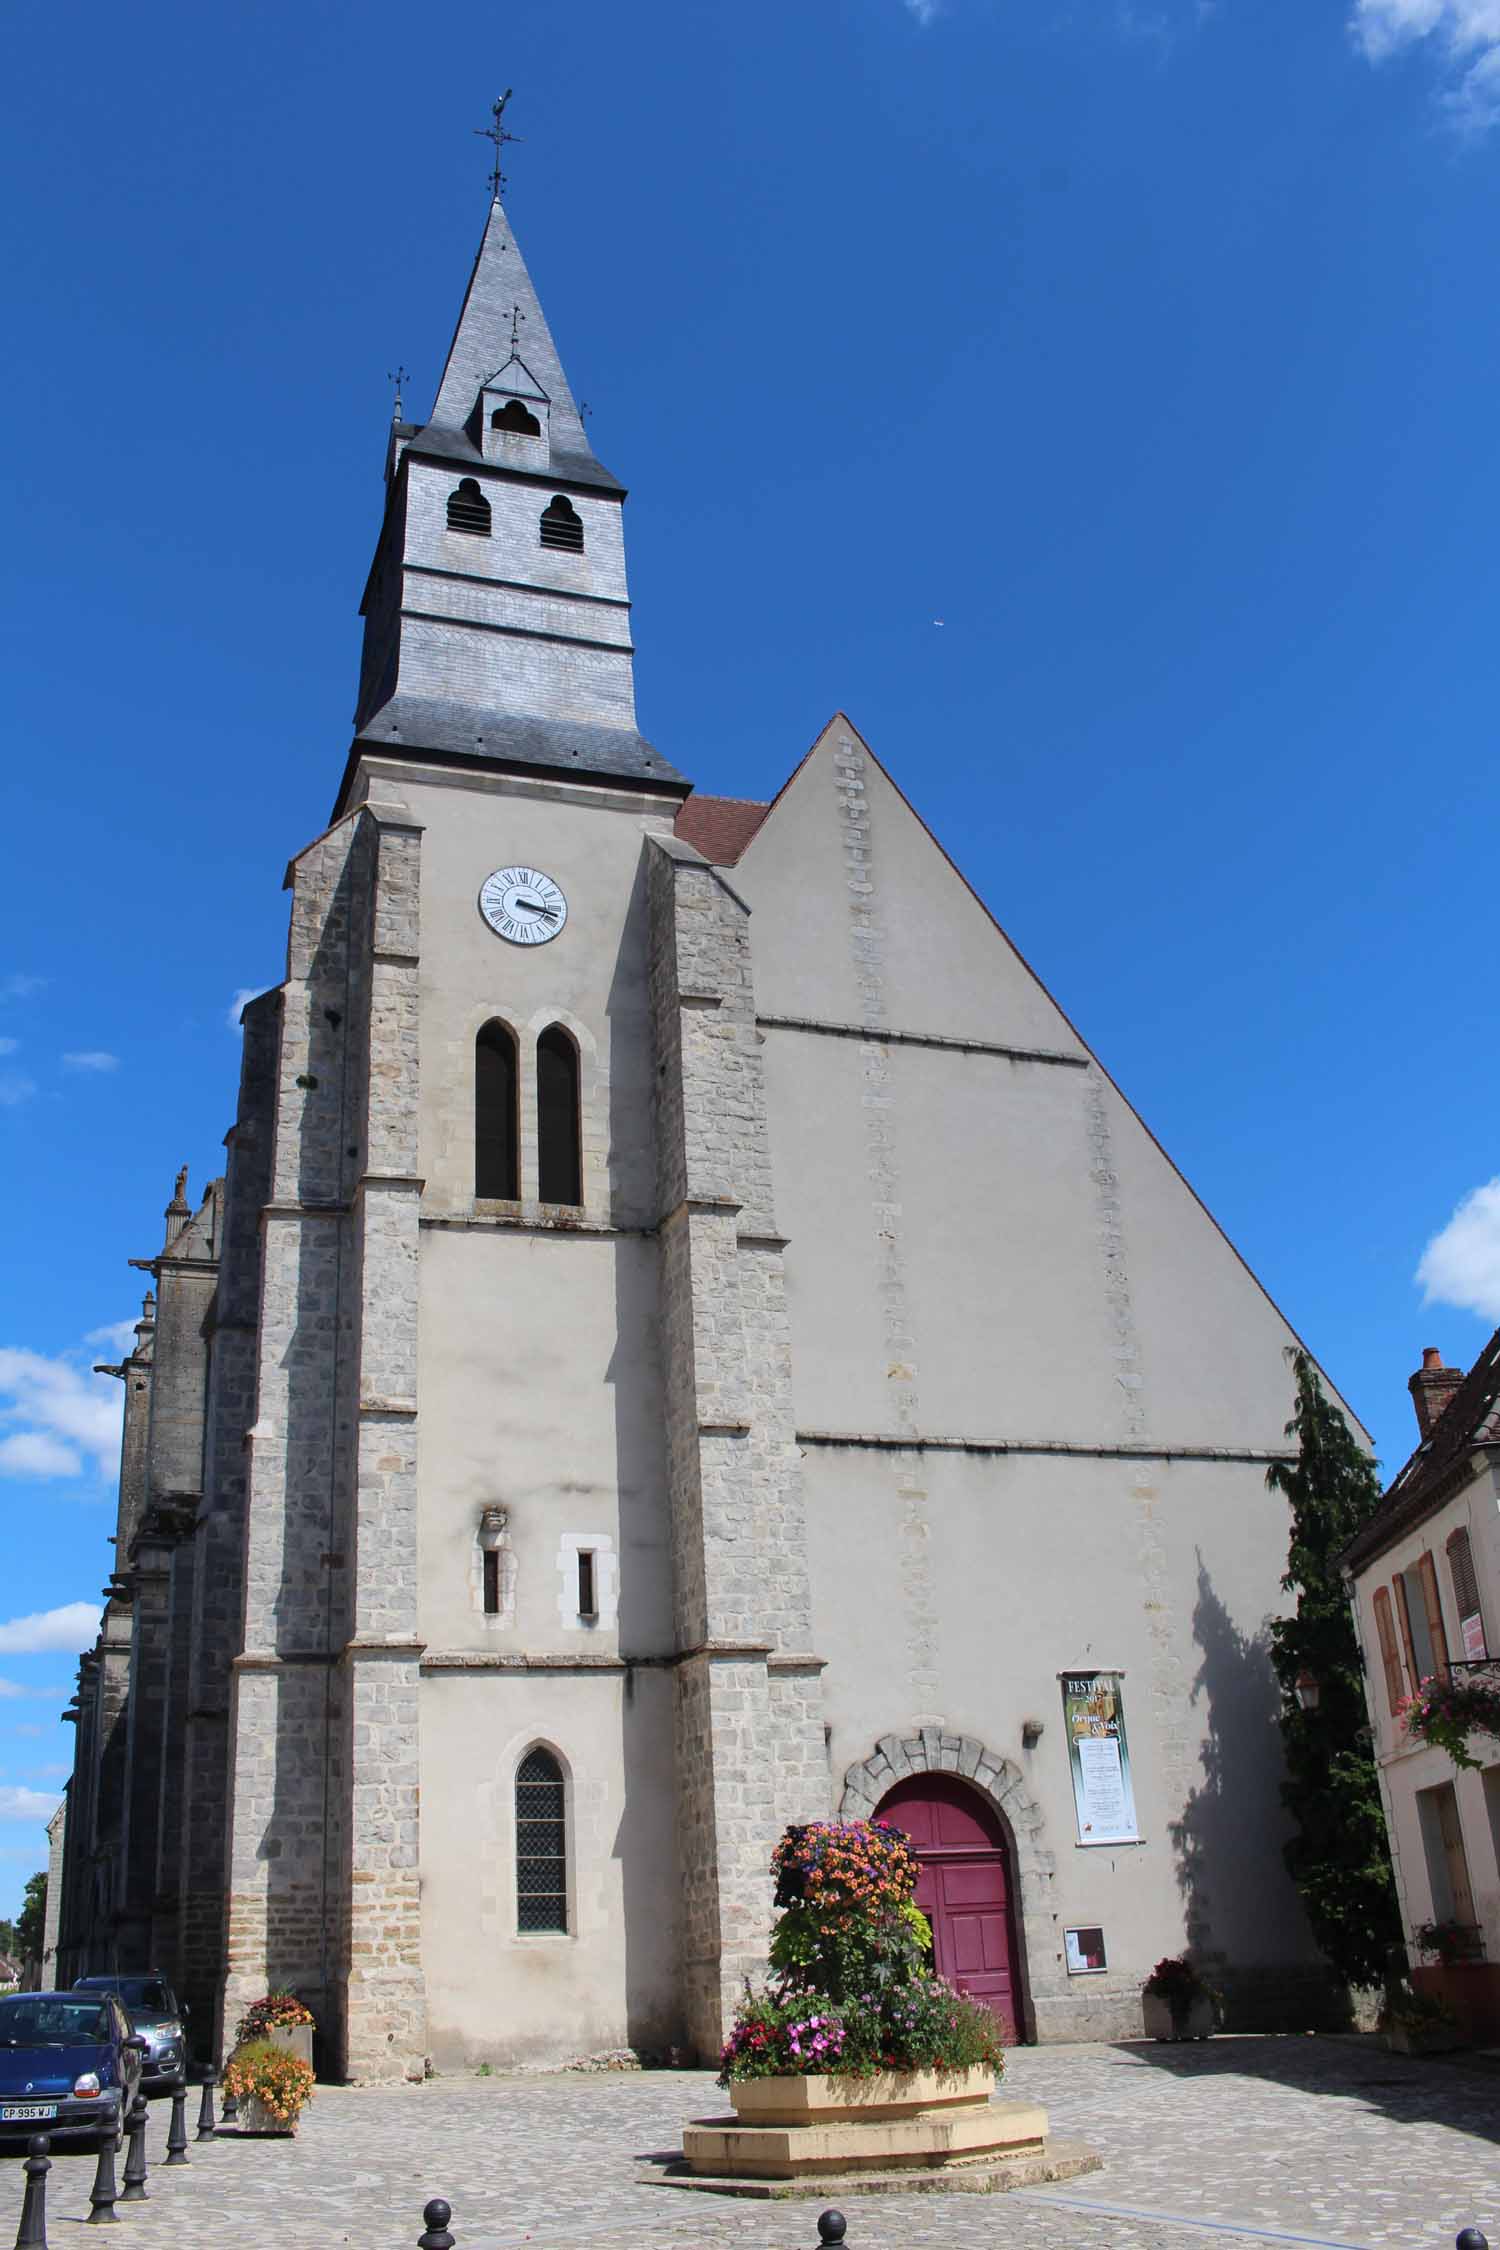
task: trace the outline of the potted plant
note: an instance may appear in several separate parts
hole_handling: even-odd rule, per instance
[[[1475,1666],[1458,1673],[1433,1674],[1423,1679],[1417,1692],[1397,1707],[1407,1735],[1446,1751],[1458,1768],[1479,1771],[1483,1762],[1469,1752],[1469,1735],[1479,1732],[1500,1739],[1500,1665]]]
[[[1461,2044],[1456,2015],[1448,2003],[1435,1994],[1400,1988],[1388,2001],[1381,2013],[1378,2027],[1389,2050],[1411,2054],[1425,2054],[1451,2051]]]
[[[1468,1924],[1449,1918],[1416,1925],[1413,1931],[1413,1944],[1424,1957],[1435,1959],[1444,1965],[1482,1960],[1484,1956],[1483,1932],[1481,1926]]]
[[[1160,1959],[1143,1985],[1143,2014],[1145,2035],[1160,2041],[1203,2040],[1213,2035],[1216,2022],[1216,1996],[1197,1971],[1187,1954]]]
[[[262,2135],[293,2135],[301,2112],[315,2090],[311,2063],[268,2037],[251,2040],[237,2047],[226,2066],[223,2083],[225,2091],[234,2095],[239,2105],[239,2128],[244,2133]]]
[[[312,2068],[315,2020],[311,2010],[292,1992],[281,1990],[269,1993],[249,2006],[239,2020],[236,2033],[237,2046],[256,2041],[268,2041],[298,2056]]]

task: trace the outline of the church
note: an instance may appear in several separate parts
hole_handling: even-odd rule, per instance
[[[365,2080],[633,2049],[713,2058],[743,1981],[764,1969],[771,1845],[785,1823],[882,1815],[914,1838],[939,1966],[1029,2041],[1140,2034],[1142,1979],[1189,1943],[1242,2027],[1314,2023],[1328,1992],[1282,1860],[1279,1743],[1263,1627],[1280,1607],[1288,1525],[1264,1471],[1287,1451],[1289,1325],[920,816],[920,786],[836,712],[769,802],[706,797],[637,729],[621,484],[595,457],[503,202],[494,200],[429,419],[391,428],[353,734],[326,828],[292,856],[286,979],[244,1009],[241,1077],[222,1175],[191,1198],[179,1176],[129,1355],[115,1558],[97,1644],[80,1665],[58,1941],[58,1982],[100,1966],[167,1972],[205,2049],[267,1988],[295,1988],[317,2013],[323,2067]]]

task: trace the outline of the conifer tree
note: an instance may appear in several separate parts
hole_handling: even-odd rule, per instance
[[[1297,1827],[1283,1853],[1318,1945],[1339,1976],[1351,1984],[1374,1985],[1386,1976],[1390,1949],[1400,1941],[1401,1928],[1364,1694],[1359,1648],[1337,1557],[1369,1518],[1381,1495],[1375,1462],[1357,1445],[1340,1411],[1329,1401],[1305,1352],[1288,1351],[1296,1382],[1296,1410],[1285,1434],[1297,1440],[1296,1460],[1272,1464],[1265,1481],[1291,1504],[1291,1539],[1283,1589],[1296,1595],[1296,1611],[1271,1626],[1272,1661],[1282,1695],[1280,1722],[1287,1774],[1280,1794]],[[1308,1712],[1299,1706],[1294,1684],[1305,1673],[1317,1684],[1317,1706]]]

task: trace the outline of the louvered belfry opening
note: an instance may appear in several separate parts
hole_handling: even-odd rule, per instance
[[[545,547],[580,552],[584,549],[584,526],[575,509],[565,496],[556,495],[543,511],[540,520],[540,544]]]
[[[449,529],[488,537],[491,532],[491,508],[475,479],[465,477],[449,495],[447,503],[447,525]]]
[[[492,429],[541,436],[541,425],[536,416],[528,410],[520,399],[510,399],[503,408],[492,410],[490,425]]]
[[[482,1199],[515,1200],[519,1195],[518,1164],[518,1051],[515,1037],[506,1025],[494,1019],[483,1026],[477,1036],[475,1055],[475,1196]]]
[[[566,1932],[568,1927],[566,1867],[566,1831],[564,1779],[557,1761],[546,1750],[534,1749],[520,1762],[516,1782],[517,1929],[521,1932]]]
[[[536,1049],[539,1198],[545,1204],[580,1206],[581,1202],[580,1072],[577,1046],[563,1027],[554,1023],[539,1036]]]

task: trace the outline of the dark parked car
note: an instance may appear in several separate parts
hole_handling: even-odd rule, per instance
[[[91,1975],[75,1980],[74,1992],[114,1994],[127,2010],[133,2030],[145,2040],[146,2048],[142,2085],[147,2094],[174,2092],[186,2083],[186,2042],[182,2012],[168,1982],[155,1972],[136,1975]]]
[[[42,2131],[55,2139],[86,2138],[96,2143],[119,2136],[121,2122],[141,2080],[144,2044],[113,1994],[41,1992],[0,1997],[0,2142],[21,2139]]]

